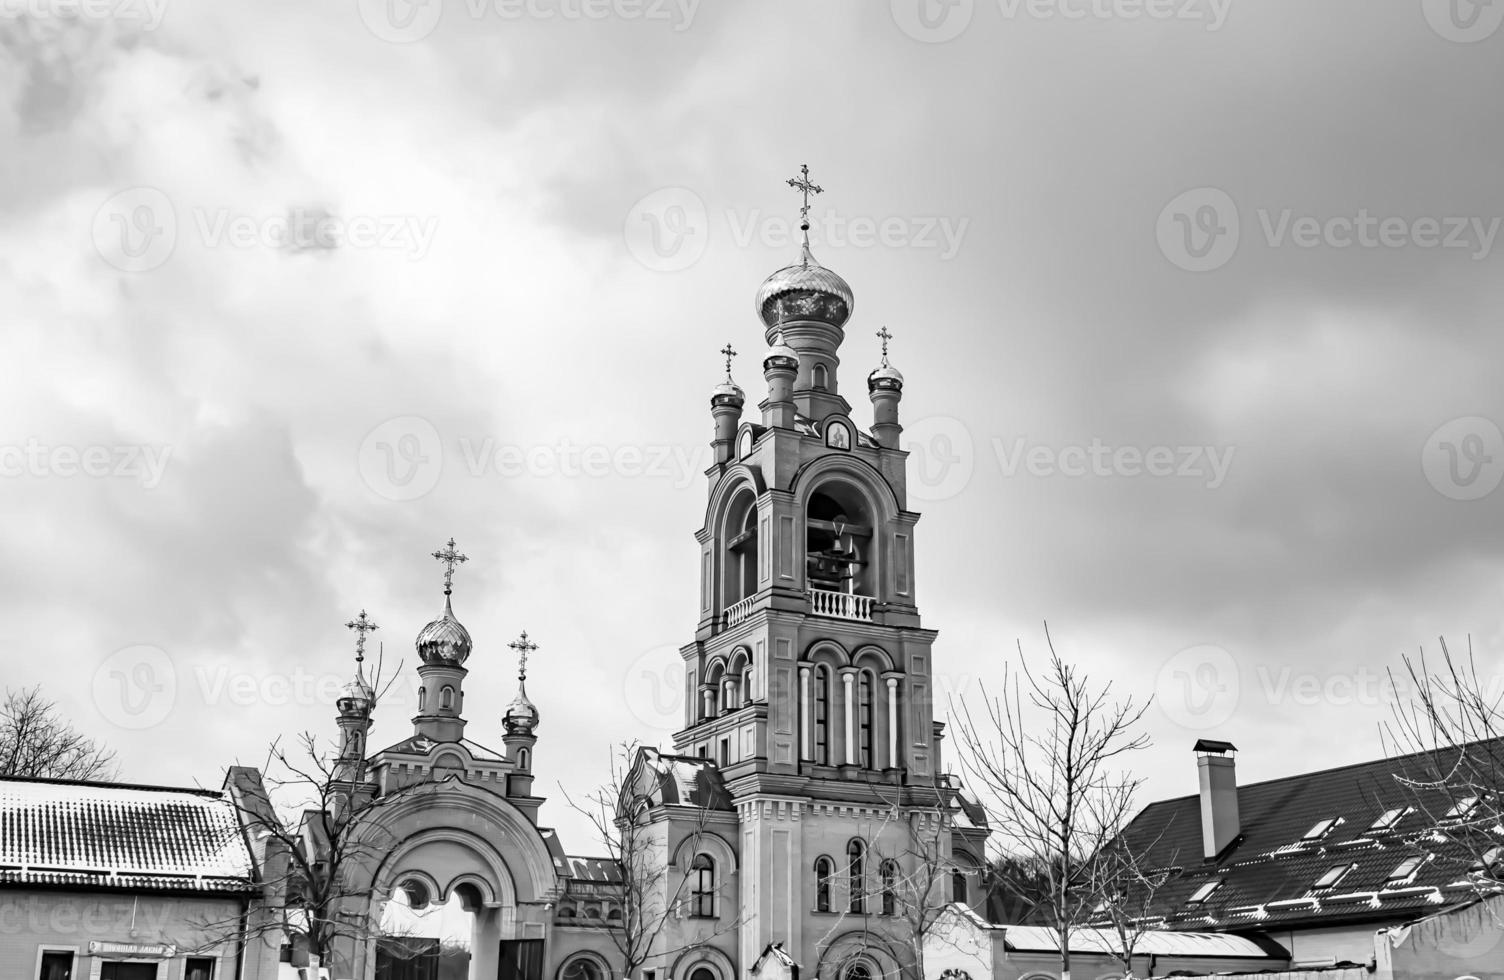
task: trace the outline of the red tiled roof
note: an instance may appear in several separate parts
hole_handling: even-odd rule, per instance
[[[250,888],[252,864],[233,805],[218,792],[86,782],[0,778],[0,885],[62,885],[110,888],[233,891]]]
[[[1175,870],[1154,895],[1151,914],[1164,917],[1166,928],[1235,931],[1374,920],[1406,921],[1498,886],[1471,873],[1475,852],[1432,832],[1452,801],[1445,792],[1401,784],[1400,779],[1429,781],[1450,767],[1458,750],[1403,756],[1239,786],[1240,835],[1213,861],[1204,860],[1199,795],[1152,803],[1137,816],[1123,835],[1130,848],[1144,855],[1143,867]],[[1402,884],[1387,882],[1391,872],[1412,855],[1425,857],[1412,879]],[[1398,807],[1413,807],[1388,830],[1370,829],[1384,811]],[[1312,886],[1323,873],[1336,866],[1351,866],[1333,887],[1317,890]],[[1302,843],[1302,837],[1319,822],[1332,818],[1341,821],[1321,839]],[[1188,898],[1212,880],[1222,883],[1201,904],[1188,905]],[[1490,756],[1504,751],[1504,743],[1479,743],[1467,749]]]

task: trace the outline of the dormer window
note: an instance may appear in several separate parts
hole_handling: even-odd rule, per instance
[[[1186,905],[1191,906],[1203,904],[1214,892],[1220,888],[1222,884],[1222,880],[1213,880],[1203,884],[1186,900]]]
[[[1324,839],[1340,822],[1340,818],[1329,818],[1320,821],[1311,827],[1301,838],[1302,843],[1312,843]]]
[[[1335,865],[1326,870],[1312,885],[1312,890],[1320,890],[1332,888],[1340,882],[1357,865],[1349,864]]]
[[[1443,819],[1450,821],[1462,821],[1470,818],[1478,808],[1481,799],[1476,796],[1469,796],[1460,800],[1446,812]]]
[[[1406,807],[1395,807],[1384,811],[1369,827],[1369,831],[1389,831],[1411,810]]]
[[[1409,884],[1422,864],[1427,858],[1422,855],[1417,855],[1405,859],[1390,872],[1385,883],[1385,887],[1397,887]]]

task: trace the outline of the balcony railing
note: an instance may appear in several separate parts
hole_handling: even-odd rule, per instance
[[[756,595],[742,599],[728,608],[725,613],[727,628],[735,626],[749,617],[755,604]]]
[[[874,598],[868,596],[815,589],[808,589],[811,614],[815,615],[859,621],[871,621]]]

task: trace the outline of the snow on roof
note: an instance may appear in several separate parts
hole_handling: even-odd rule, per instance
[[[161,887],[219,890],[249,887],[253,868],[234,805],[217,791],[90,782],[0,778],[0,883],[39,884],[92,884],[103,887]]]
[[[1244,937],[1227,934],[1153,930],[1145,932],[1136,943],[1136,951],[1145,955],[1199,957],[1273,958],[1270,949]],[[1059,952],[1058,935],[1054,929],[1043,926],[990,924],[967,906],[957,904],[949,907],[976,928],[1004,932],[1004,940],[1011,951]],[[1083,927],[1072,931],[1069,950],[1073,953],[1094,953],[1112,955],[1121,947],[1115,934],[1109,929]]]

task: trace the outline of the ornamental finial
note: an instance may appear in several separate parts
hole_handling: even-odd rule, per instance
[[[799,177],[786,180],[789,185],[802,193],[801,222],[801,229],[804,234],[804,246],[808,246],[810,195],[823,193],[823,188],[809,181],[809,169],[807,164],[802,164]]]
[[[728,382],[731,380],[731,365],[732,359],[739,354],[729,342],[719,352],[724,356],[726,364],[726,375]]]
[[[369,618],[366,612],[363,608],[357,618],[345,624],[347,628],[355,631],[357,636],[356,643],[356,663],[362,663],[364,658],[364,650],[367,634],[379,630],[379,625]]]
[[[517,640],[510,642],[508,646],[519,653],[519,681],[525,680],[527,659],[530,654],[538,649],[538,645],[530,640],[528,633],[524,630]]]
[[[468,557],[457,552],[455,539],[451,537],[448,541],[445,548],[434,552],[431,556],[445,564],[446,568],[444,575],[444,592],[447,597],[452,591],[452,578],[456,566],[468,560]]]
[[[887,327],[883,326],[875,335],[880,338],[882,346],[882,355],[883,363],[887,365],[889,343],[893,335],[889,332]]]

